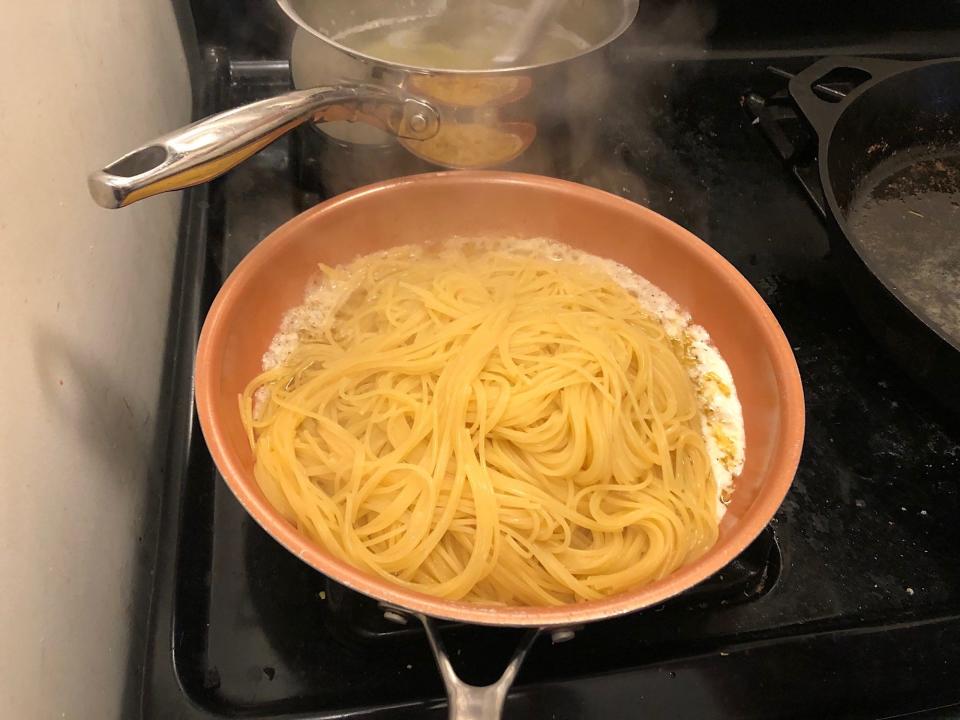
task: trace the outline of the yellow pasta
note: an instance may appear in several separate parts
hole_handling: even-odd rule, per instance
[[[706,551],[717,540],[717,488],[702,434],[695,388],[683,364],[682,351],[630,293],[596,268],[467,243],[426,250],[407,247],[363,257],[340,269],[323,268],[322,288],[329,289],[329,313],[301,331],[284,362],[253,379],[240,398],[240,411],[254,447],[256,480],[269,502],[295,526],[339,558],[400,585],[442,598],[511,605],[552,605],[596,599],[664,577]]]

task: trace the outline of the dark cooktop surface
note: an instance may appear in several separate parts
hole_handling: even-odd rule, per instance
[[[825,230],[798,185],[767,146],[741,105],[747,91],[772,92],[783,82],[767,73],[765,59],[645,61],[642,67],[621,56],[614,59],[614,86],[589,138],[579,137],[562,174],[641,202],[680,223],[722,253],[751,281],[779,318],[796,354],[806,391],[807,435],[797,480],[772,524],[741,558],[714,579],[663,606],[583,628],[561,645],[543,636],[534,647],[507,702],[507,718],[705,718],[888,717],[960,704],[960,422],[926,398],[888,359],[860,325],[831,262]],[[145,718],[276,717],[446,717],[443,687],[421,630],[387,624],[375,604],[334,585],[287,553],[250,520],[214,471],[193,414],[190,379],[197,332],[209,302],[230,269],[272,229],[322,198],[296,182],[301,163],[296,137],[282,140],[212,186],[190,191],[179,258],[168,382],[170,419],[166,491],[141,704]],[[281,91],[289,80],[285,63],[234,63],[208,52],[205,108],[210,111]],[[449,625],[444,631],[459,669],[471,682],[487,682],[500,673],[516,637],[509,632]],[[796,71],[810,58],[777,61]],[[953,717],[948,709],[928,716]]]

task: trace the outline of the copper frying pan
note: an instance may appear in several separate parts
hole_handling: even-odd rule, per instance
[[[804,429],[804,406],[800,378],[791,348],[774,316],[748,282],[718,253],[676,224],[642,206],[585,186],[542,177],[496,172],[433,173],[389,181],[336,197],[294,218],[266,238],[235,269],[213,303],[201,334],[196,365],[196,394],[201,426],[213,457],[227,484],[252,517],[272,536],[303,561],[342,584],[381,601],[388,612],[417,617],[425,624],[450,696],[451,718],[498,718],[508,688],[535,633],[529,634],[499,683],[480,689],[459,682],[444,654],[431,617],[491,625],[536,628],[565,628],[624,614],[662,602],[716,573],[743,551],[772,518],[790,486],[799,461]],[[499,607],[449,601],[417,593],[368,574],[336,558],[297,531],[262,496],[252,474],[253,459],[237,410],[237,395],[260,368],[261,358],[287,309],[298,304],[318,262],[336,264],[390,246],[463,235],[546,236],[625,264],[668,292],[706,328],[731,367],[743,407],[746,432],[746,464],[720,528],[719,542],[703,557],[657,582],[605,599],[557,607]]]

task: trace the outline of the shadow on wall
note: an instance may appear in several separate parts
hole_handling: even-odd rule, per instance
[[[48,407],[61,419],[61,427],[75,433],[79,441],[109,466],[118,470],[113,476],[119,484],[130,479],[130,469],[146,467],[152,440],[149,436],[151,411],[133,407],[126,391],[103,359],[85,357],[63,337],[48,327],[37,327],[32,338],[33,356],[38,375],[38,383]]]

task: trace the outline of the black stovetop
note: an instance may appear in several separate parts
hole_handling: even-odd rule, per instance
[[[734,263],[772,307],[794,348],[806,391],[807,437],[796,482],[771,525],[744,556],[719,576],[664,606],[586,627],[562,645],[542,637],[534,647],[507,702],[507,718],[703,718],[884,717],[960,705],[960,422],[921,394],[863,330],[832,267],[825,230],[795,180],[785,171],[741,106],[746,91],[770,92],[782,82],[765,72],[766,59],[647,61],[639,75],[629,58],[615,58],[617,79],[610,105],[597,115],[595,143],[564,174],[648,205],[692,231]],[[192,407],[192,358],[202,316],[225,275],[267,233],[321,197],[298,186],[298,141],[293,137],[280,141],[214,185],[189,191],[178,259],[167,383],[166,490],[140,705],[146,718],[279,717],[444,718],[443,687],[422,632],[385,623],[375,605],[335,586],[282,549],[245,514],[216,473],[200,435]],[[221,53],[209,52],[205,104],[207,112],[276,92],[289,82],[285,63],[229,62]],[[444,630],[466,679],[481,682],[499,674],[513,638],[509,632],[453,625]],[[778,64],[796,70],[811,60],[797,57]],[[960,717],[942,709],[929,717]]]

